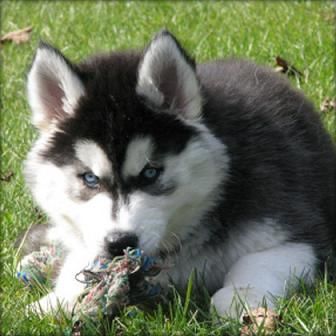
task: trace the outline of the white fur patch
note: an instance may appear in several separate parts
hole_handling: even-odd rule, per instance
[[[47,142],[49,133],[45,133],[39,139],[28,156],[25,166],[25,173],[26,179],[38,204],[48,215],[55,228],[49,238],[52,239],[61,240],[70,250],[85,251],[93,258],[101,251],[105,235],[112,229],[114,224],[111,216],[112,202],[110,195],[104,192],[100,192],[87,201],[80,201],[77,197],[73,197],[77,190],[83,188],[82,183],[75,166],[70,165],[61,167],[58,167],[50,162],[46,162],[39,154]],[[90,169],[93,169],[95,174],[106,173],[110,171],[111,167],[104,155],[98,155],[103,153],[101,149],[94,146],[89,146],[89,150],[94,149],[97,154],[91,153],[94,160],[93,162],[88,162],[88,154],[84,151],[85,156],[81,159],[87,158],[86,163],[91,165]],[[102,167],[95,167],[97,161],[109,164]],[[84,150],[85,146],[80,148]]]
[[[61,114],[65,114],[71,115],[79,99],[84,93],[84,87],[77,75],[72,70],[61,56],[49,48],[42,47],[37,50],[34,62],[28,76],[27,89],[29,103],[33,113],[32,118],[33,124],[41,130],[47,130],[53,118]]]
[[[172,37],[167,33],[153,40],[145,54],[139,70],[137,90],[138,94],[144,96],[155,105],[160,107],[165,100],[164,93],[160,91],[160,86],[166,79],[163,74],[168,71],[167,68],[172,65],[176,68],[176,83],[168,83],[175,86],[175,93],[179,97],[170,97],[173,103],[170,109],[183,110],[182,115],[187,119],[196,119],[200,117],[202,104],[199,86],[195,72],[187,62]],[[179,100],[183,100],[183,106],[175,106],[175,102]]]
[[[240,258],[230,269],[226,275],[223,288],[216,292],[212,299],[212,303],[220,315],[230,315],[234,317],[239,317],[242,312],[242,304],[249,308],[254,308],[261,305],[264,301],[268,307],[272,307],[276,298],[284,295],[298,285],[301,278],[309,282],[312,280],[315,275],[316,258],[312,247],[303,243],[284,243],[284,244],[255,253],[248,254]]]
[[[112,172],[111,162],[105,153],[99,145],[92,141],[88,140],[78,141],[75,145],[75,149],[76,157],[98,177],[107,177],[111,178]]]
[[[311,280],[315,275],[312,269],[315,265],[316,261],[312,246],[302,243],[285,243],[272,248],[249,254],[240,258],[230,269],[226,276],[224,285],[233,285],[237,287],[256,287],[277,296],[284,294],[288,287],[294,283],[300,278],[304,277]]]
[[[130,142],[127,148],[126,154],[123,165],[122,170],[122,174],[124,178],[131,176],[137,176],[141,171],[147,163],[150,163],[153,150],[153,143],[150,137],[142,137],[144,138],[137,137]]]
[[[29,169],[35,168],[36,176],[31,188],[36,200],[40,206],[48,215],[51,221],[56,224],[54,229],[50,238],[56,240],[60,239],[70,250],[76,251],[84,251],[93,259],[102,249],[104,238],[109,231],[113,229],[114,224],[111,216],[112,202],[111,197],[107,193],[101,192],[97,194],[87,201],[79,201],[78,199],[72,198],[69,192],[69,188],[78,188],[77,184],[82,183],[79,180],[75,170],[70,166],[60,168],[50,163],[41,164],[36,162],[33,165],[30,161]]]

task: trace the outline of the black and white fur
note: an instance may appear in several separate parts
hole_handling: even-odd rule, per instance
[[[171,280],[178,288],[183,288],[194,268],[201,274],[218,314],[235,314],[233,299],[235,294],[252,306],[260,305],[263,299],[272,306],[274,296],[281,296],[303,276],[310,282],[317,273],[319,267],[331,253],[335,230],[335,150],[312,105],[301,93],[291,87],[286,79],[271,70],[246,61],[233,59],[196,65],[169,31],[161,31],[143,52],[122,52],[94,56],[79,64],[73,64],[54,48],[42,43],[38,49],[28,76],[28,96],[33,115],[33,124],[39,129],[39,136],[27,158],[25,171],[28,183],[38,205],[48,214],[52,225],[46,238],[61,241],[69,252],[56,281],[54,291],[37,304],[47,312],[60,302],[70,310],[83,286],[74,276],[98,254],[112,254],[113,248],[133,242],[148,254],[162,257],[171,267],[158,277],[164,286]],[[98,185],[89,187],[82,177],[88,172],[99,178]],[[146,167],[154,168],[158,178],[150,182],[143,174]]]

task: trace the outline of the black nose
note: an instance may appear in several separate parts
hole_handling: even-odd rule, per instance
[[[138,243],[138,239],[136,235],[132,233],[128,232],[112,232],[105,237],[105,249],[111,257],[112,256],[118,256],[123,254],[123,250],[129,247],[133,248],[137,247]]]

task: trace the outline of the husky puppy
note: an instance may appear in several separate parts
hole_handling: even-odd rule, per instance
[[[164,286],[172,282],[178,288],[183,289],[192,271],[198,270],[212,298],[212,303],[219,314],[236,315],[235,297],[253,307],[265,303],[272,306],[274,297],[282,296],[303,277],[310,282],[322,264],[331,253],[335,235],[335,150],[312,105],[300,92],[292,88],[286,79],[273,71],[244,60],[225,60],[196,65],[173,35],[166,31],[160,31],[143,52],[117,52],[94,56],[78,64],[72,63],[54,48],[44,43],[40,44],[28,75],[28,96],[33,122],[40,133],[28,156],[25,166],[27,182],[37,203],[49,216],[52,226],[45,232],[47,239],[57,240],[64,244],[68,254],[56,280],[54,291],[34,305],[46,312],[62,303],[69,311],[84,287],[74,276],[98,254],[116,255],[128,246],[138,246],[147,254],[160,257],[171,266],[158,277]]]

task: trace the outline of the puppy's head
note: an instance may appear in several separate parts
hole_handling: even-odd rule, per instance
[[[202,123],[202,97],[194,63],[171,34],[165,31],[156,36],[143,53],[118,53],[96,56],[76,65],[67,60],[59,51],[45,44],[40,44],[28,76],[28,97],[32,112],[32,120],[40,134],[26,160],[26,177],[35,199],[60,229],[70,249],[80,243],[94,253],[100,253],[102,248],[109,251],[128,245],[138,245],[148,253],[173,250],[195,226],[214,201],[214,191],[222,179],[226,161],[223,147]]]

